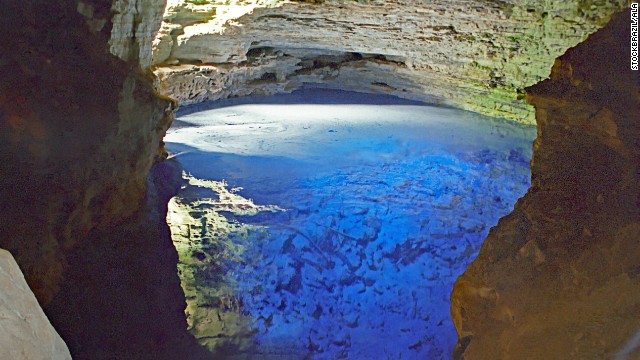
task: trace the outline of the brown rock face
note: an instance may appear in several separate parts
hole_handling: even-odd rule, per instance
[[[171,103],[156,96],[149,86],[150,81],[108,53],[106,27],[102,32],[92,33],[73,2],[45,5],[38,2],[9,6],[10,17],[2,17],[2,33],[12,34],[4,44],[0,73],[3,80],[0,86],[0,152],[2,159],[1,199],[2,245],[13,253],[38,297],[45,305],[57,292],[65,264],[64,253],[75,246],[92,228],[109,225],[133,214],[141,206],[147,173],[157,153],[164,132],[170,123]],[[95,4],[93,12],[108,17],[110,4]]]
[[[11,251],[52,323],[64,339],[75,359],[187,358],[189,344],[183,310],[184,299],[176,272],[177,255],[170,241],[163,213],[168,197],[146,193],[147,176],[154,160],[161,151],[161,140],[172,119],[173,103],[157,95],[152,88],[150,77],[141,73],[136,51],[130,51],[127,63],[110,54],[112,4],[111,0],[75,1],[26,1],[3,3],[3,14],[0,18],[0,31],[6,37],[0,46],[0,226],[0,246]],[[128,48],[135,48],[134,39]]]
[[[569,50],[555,62],[550,79],[528,88],[528,100],[535,106],[538,131],[532,162],[532,188],[516,205],[513,212],[492,229],[476,260],[458,280],[452,294],[452,316],[460,338],[458,357],[470,359],[603,359],[619,353],[627,340],[640,330],[640,278],[638,268],[640,256],[640,177],[638,172],[640,157],[640,101],[638,73],[629,69],[629,27],[628,12],[616,15],[609,24],[576,47]]]

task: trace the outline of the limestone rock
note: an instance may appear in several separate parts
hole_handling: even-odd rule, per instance
[[[38,303],[33,293],[29,288],[16,262],[8,251],[0,249],[0,359],[30,360],[49,359],[53,360],[64,359],[72,359],[66,345],[52,326]]]
[[[109,42],[111,53],[126,61],[140,64],[141,68],[146,69],[150,67],[152,56],[152,42],[155,38],[159,29],[167,0],[114,0],[112,8],[113,14],[111,20],[113,25]]]
[[[460,338],[458,356],[467,359],[601,359],[614,357],[640,328],[637,311],[640,306],[640,278],[637,273],[640,256],[640,180],[639,171],[640,101],[638,74],[629,69],[629,48],[627,42],[630,24],[626,11],[615,16],[611,23],[556,60],[550,78],[528,89],[528,99],[536,108],[539,135],[535,142],[532,164],[532,188],[516,205],[513,212],[492,229],[477,258],[457,282],[452,293],[452,316]],[[640,352],[632,340],[626,353],[637,357]]]
[[[160,92],[185,104],[210,100],[238,94],[265,94],[295,89],[307,82],[338,89],[393,94],[402,97],[450,105],[498,117],[504,117],[533,124],[532,108],[522,101],[524,88],[547,77],[554,59],[569,47],[578,43],[608,20],[612,12],[624,6],[624,1],[595,1],[586,5],[578,1],[555,3],[533,0],[521,2],[399,0],[298,2],[276,1],[240,1],[229,7],[222,1],[211,0],[201,7],[204,18],[209,18],[213,7],[216,15],[210,20],[190,24],[176,15],[166,14],[163,29],[156,41],[157,56],[153,60],[160,78]],[[190,71],[189,79],[184,79],[184,68],[175,64],[200,66]],[[171,25],[180,25],[180,31],[171,30]],[[192,5],[188,11],[200,11]]]

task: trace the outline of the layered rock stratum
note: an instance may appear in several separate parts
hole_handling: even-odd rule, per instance
[[[492,229],[477,258],[457,281],[452,296],[452,316],[460,338],[459,356],[468,359],[601,359],[606,358],[625,359],[638,358],[638,344],[631,341],[640,327],[640,280],[638,269],[640,254],[640,140],[640,98],[638,73],[629,69],[629,47],[626,41],[629,31],[628,12],[622,12],[606,27],[591,36],[582,44],[569,50],[555,62],[550,78],[528,89],[528,99],[536,108],[538,136],[534,144],[532,167],[532,188],[516,205],[514,211]]]
[[[186,104],[237,96],[287,92],[309,83],[337,89],[392,94],[402,97],[458,107],[496,117],[503,117],[533,125],[533,110],[524,100],[524,88],[547,77],[554,59],[607,22],[611,14],[624,6],[625,1],[553,2],[535,0],[521,1],[442,0],[310,1],[244,0],[225,1],[207,0],[199,1],[173,0],[168,3],[161,29],[154,42],[152,62],[158,77],[157,86],[160,92]]]

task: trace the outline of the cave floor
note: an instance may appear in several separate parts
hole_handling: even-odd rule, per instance
[[[169,152],[184,166],[182,191],[170,201],[168,220],[180,258],[179,271],[187,298],[189,330],[219,358],[302,359],[427,359],[450,358],[457,337],[449,315],[449,297],[454,281],[472,261],[490,228],[513,208],[514,203],[529,188],[531,145],[536,130],[454,109],[428,106],[387,96],[309,89],[290,94],[225,100],[199,108],[184,109],[165,139]]]

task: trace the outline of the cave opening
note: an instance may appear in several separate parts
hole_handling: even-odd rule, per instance
[[[450,358],[457,338],[449,313],[449,297],[455,280],[475,257],[490,228],[509,211],[530,185],[529,159],[536,128],[455,109],[438,107],[390,96],[323,89],[303,88],[290,94],[229,99],[181,108],[165,139],[170,156],[183,168],[183,186],[170,202],[167,218],[180,259],[179,273],[187,301],[186,311],[190,332],[217,357],[306,358]]]
[[[451,291],[451,315],[460,339],[454,358],[615,358],[637,356],[640,246],[638,155],[638,76],[629,67],[630,9],[627,1],[514,2],[494,1],[186,0],[148,1],[106,0],[40,2],[27,0],[8,5],[0,25],[7,35],[0,63],[0,151],[2,155],[1,240],[2,269],[9,269],[9,281],[2,284],[0,358],[127,359],[296,358],[448,358],[453,331],[446,312],[448,274],[464,267],[477,249],[473,238],[483,242],[482,249]],[[241,123],[237,102],[218,107],[234,112],[217,129],[251,135],[261,154],[220,139],[228,149],[208,147],[217,137],[193,115],[176,124],[211,139],[200,144],[172,140],[172,159],[164,161],[162,141],[176,107],[230,97],[287,92],[312,82],[344,90],[393,94],[538,126],[530,190],[482,241],[500,207],[513,200],[501,195],[516,171],[501,163],[526,163],[528,149],[495,145],[520,136],[497,120],[482,119],[487,126],[456,127],[455,115],[447,118],[454,146],[441,142],[442,127],[391,122],[385,131],[368,121],[340,127],[326,121],[283,139],[278,147],[259,139],[283,124]],[[294,115],[325,114],[349,104],[364,117],[389,116],[375,104],[348,103],[354,94],[338,93],[341,101],[304,102],[285,105]],[[171,216],[181,257],[182,292],[177,271],[178,256],[166,218],[168,203],[182,172],[172,172],[180,161],[185,169],[184,189],[172,202]],[[277,102],[253,99],[254,114],[286,114]],[[185,297],[189,303],[190,337],[184,312]],[[393,110],[407,110],[420,104],[394,104]],[[196,338],[216,354],[203,354]],[[485,207],[472,207],[479,193]],[[213,228],[210,218],[227,227]]]

